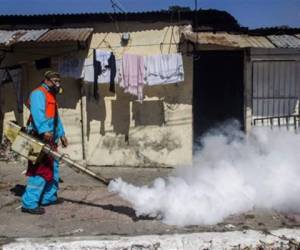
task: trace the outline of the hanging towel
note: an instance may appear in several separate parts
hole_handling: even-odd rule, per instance
[[[150,85],[163,84],[174,83],[184,81],[184,75],[183,62],[181,53],[174,53],[170,54],[165,54],[149,56],[144,56],[145,64],[145,79],[146,83]]]
[[[107,51],[106,53],[102,55],[102,57],[101,61],[95,60],[93,59],[96,58],[97,60],[97,50],[96,52],[96,56],[92,59],[89,58],[84,60],[83,69],[81,75],[84,81],[89,82],[93,82],[95,85],[95,79],[97,83],[110,83],[110,85],[109,90],[114,93],[115,93],[115,81],[118,82],[117,75],[117,63],[114,54],[109,52],[109,56],[107,60],[106,59],[104,60],[107,54]],[[98,53],[98,58],[101,58],[101,54]]]
[[[122,83],[121,83],[123,80],[123,72],[122,61],[124,60],[120,59],[116,59],[116,70],[115,83],[120,84],[118,85],[122,86]]]
[[[138,100],[143,100],[143,96],[144,74],[144,61],[143,56],[136,55],[130,54],[124,54],[122,61],[122,76],[123,78],[121,82],[120,81],[120,86],[124,88],[126,93],[129,93],[134,95],[138,97]]]

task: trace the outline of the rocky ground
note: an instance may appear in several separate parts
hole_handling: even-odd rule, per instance
[[[115,194],[109,193],[104,185],[82,174],[77,173],[66,166],[61,166],[61,175],[63,182],[60,186],[59,196],[64,199],[64,203],[58,205],[46,207],[46,213],[42,215],[23,214],[20,209],[20,197],[26,183],[26,177],[21,173],[25,170],[21,163],[2,162],[0,164],[0,245],[13,241],[17,238],[32,237],[56,237],[115,236],[159,235],[182,234],[187,234],[203,232],[220,232],[254,230],[267,234],[272,230],[283,228],[297,229],[300,225],[300,215],[292,214],[282,214],[275,211],[252,211],[242,214],[230,216],[220,224],[209,226],[191,226],[182,228],[163,224],[159,219],[144,217],[137,217],[131,205]],[[91,168],[109,178],[121,177],[125,180],[136,185],[148,184],[157,177],[166,176],[171,173],[171,169],[115,168],[96,168]]]

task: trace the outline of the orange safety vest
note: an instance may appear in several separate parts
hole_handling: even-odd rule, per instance
[[[45,96],[45,112],[46,118],[50,119],[51,118],[55,118],[57,115],[58,103],[57,105],[56,97],[44,87],[42,86],[40,86],[34,90],[33,91],[33,92],[38,90],[43,92]],[[28,102],[30,109],[30,98]]]

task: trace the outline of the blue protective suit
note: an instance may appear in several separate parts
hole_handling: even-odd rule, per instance
[[[53,178],[51,181],[47,181],[41,176],[37,175],[28,177],[27,184],[25,192],[22,197],[22,206],[25,208],[33,209],[39,206],[40,204],[45,205],[51,204],[57,200],[57,195],[59,179],[59,162],[56,160],[54,160],[53,167]],[[38,90],[34,90],[30,96],[30,110],[33,121],[28,125],[27,130],[30,131],[34,130],[37,134],[41,135],[46,132],[50,132],[53,133],[54,129],[54,118],[46,118],[46,99],[45,95],[42,91]],[[56,132],[54,136],[56,142],[58,142],[59,138],[65,135],[64,129],[60,118],[58,117]],[[48,90],[49,90],[48,86],[42,82],[42,85]]]

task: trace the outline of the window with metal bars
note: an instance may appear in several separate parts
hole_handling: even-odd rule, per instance
[[[298,130],[299,126],[299,107],[300,85],[300,62],[288,60],[286,61],[254,61],[252,65],[252,126],[263,126],[278,127],[285,126],[287,129],[292,128]]]

